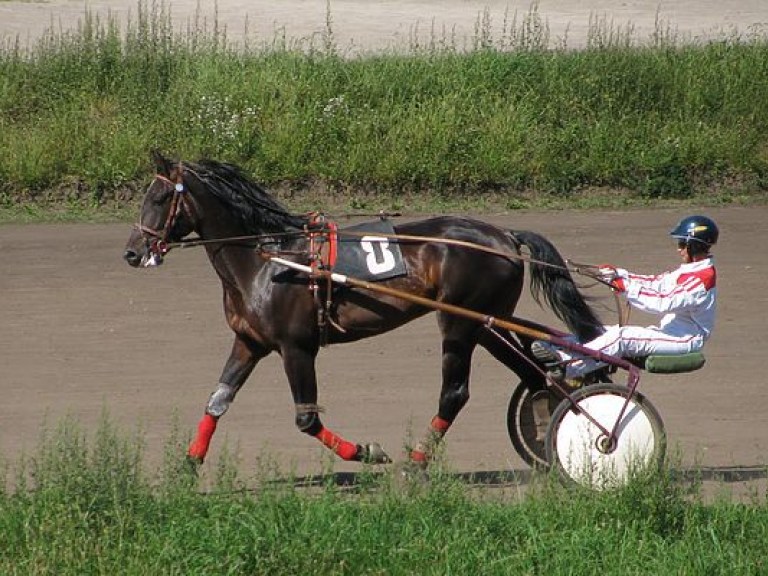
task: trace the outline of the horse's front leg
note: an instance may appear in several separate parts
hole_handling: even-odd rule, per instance
[[[283,348],[282,355],[285,371],[289,381],[296,409],[296,425],[300,431],[315,438],[345,461],[363,461],[373,463],[387,463],[391,460],[378,444],[372,443],[362,445],[348,441],[324,426],[319,416],[317,385],[315,362],[317,349],[297,347]]]
[[[268,354],[267,350],[245,342],[237,336],[234,342],[230,355],[223,369],[217,389],[210,396],[203,416],[199,423],[195,438],[188,448],[187,456],[193,462],[199,464],[203,462],[208,451],[211,439],[215,431],[218,420],[228,409],[240,389],[259,361]]]

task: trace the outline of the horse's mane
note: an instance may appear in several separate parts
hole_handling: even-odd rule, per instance
[[[185,164],[186,168],[206,187],[207,191],[216,197],[233,218],[239,221],[247,234],[260,234],[266,232],[279,232],[289,228],[301,228],[308,222],[305,216],[292,214],[261,185],[251,179],[236,165],[209,159],[201,159],[197,163]]]

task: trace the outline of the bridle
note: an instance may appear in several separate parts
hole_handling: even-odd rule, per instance
[[[171,247],[169,243],[172,230],[182,211],[192,220],[194,220],[188,198],[188,194],[182,178],[183,169],[179,166],[175,181],[161,174],[155,174],[155,180],[160,180],[166,189],[173,187],[173,194],[169,211],[162,229],[160,230],[146,226],[141,220],[133,226],[143,234],[149,254],[160,261],[170,251]]]

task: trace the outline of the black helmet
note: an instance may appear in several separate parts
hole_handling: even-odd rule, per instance
[[[690,246],[704,247],[708,248],[717,243],[719,232],[718,228],[714,221],[705,216],[697,215],[683,218],[670,233],[671,236],[679,240],[684,241]]]

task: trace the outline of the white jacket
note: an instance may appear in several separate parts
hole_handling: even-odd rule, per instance
[[[675,336],[700,335],[707,341],[715,325],[717,291],[716,286],[716,272],[713,257],[702,260],[683,264],[675,270],[658,275],[638,275],[623,269],[617,269],[616,273],[623,279],[626,297],[633,307],[646,312],[664,314],[658,326],[662,332]]]

